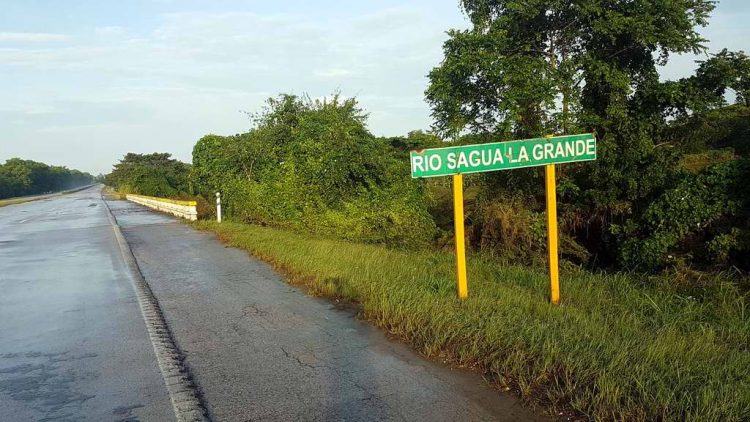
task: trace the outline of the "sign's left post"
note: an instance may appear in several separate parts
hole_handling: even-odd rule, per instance
[[[453,175],[454,209],[455,249],[457,264],[457,290],[459,299],[466,299],[468,296],[468,289],[466,263],[465,248],[464,220],[463,177],[461,173]]]

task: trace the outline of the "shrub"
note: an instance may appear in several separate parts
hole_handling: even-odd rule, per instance
[[[414,132],[407,140],[375,138],[365,127],[366,116],[353,99],[343,99],[336,95],[324,100],[314,100],[288,95],[269,100],[265,109],[253,116],[254,128],[247,133],[226,137],[208,135],[199,140],[193,151],[193,168],[191,177],[197,191],[208,197],[218,191],[222,192],[228,216],[247,222],[291,228],[330,235],[346,239],[406,246],[423,245],[434,237],[437,228],[427,212],[423,182],[410,180],[408,162],[402,149],[412,143],[419,144],[433,142],[428,135]]]
[[[711,166],[697,175],[687,175],[679,185],[663,194],[647,208],[640,219],[631,221],[624,225],[614,227],[615,232],[622,237],[622,247],[620,251],[620,258],[624,266],[651,270],[663,267],[676,259],[676,255],[680,254],[712,264],[726,263],[727,259],[745,245],[739,240],[748,229],[748,189],[746,182],[750,176],[750,166],[748,160],[733,160]]]
[[[190,165],[171,158],[171,154],[165,153],[142,154],[128,153],[114,167],[112,172],[105,177],[105,182],[120,192],[162,197],[176,197],[190,193],[189,175]]]

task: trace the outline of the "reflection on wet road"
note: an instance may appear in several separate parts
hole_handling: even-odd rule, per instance
[[[29,421],[128,420],[173,420],[174,416],[134,294],[97,187],[68,195],[0,208],[0,420]]]

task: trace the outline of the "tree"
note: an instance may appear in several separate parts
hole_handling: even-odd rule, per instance
[[[193,179],[202,194],[209,196],[221,190],[226,215],[249,222],[290,227],[357,240],[404,245],[424,244],[432,238],[436,228],[428,213],[421,184],[409,183],[409,165],[404,148],[435,141],[435,136],[415,132],[406,139],[390,139],[376,138],[367,130],[365,113],[354,98],[344,98],[336,94],[321,100],[313,100],[306,96],[282,95],[268,100],[266,107],[256,114],[250,114],[254,127],[247,133],[225,137],[207,134],[193,148]]]
[[[472,29],[450,31],[444,47],[445,60],[429,74],[431,83],[425,95],[433,110],[437,129],[444,134],[455,135],[465,130],[517,136],[540,135],[550,131],[568,132],[576,127],[595,129],[602,139],[608,130],[615,129],[627,119],[629,98],[637,90],[659,80],[655,65],[665,63],[671,52],[703,52],[702,39],[694,28],[705,24],[714,2],[708,0],[612,1],[591,0],[581,1],[511,1],[465,0],[460,4],[472,22]]]
[[[709,94],[713,104],[720,106],[726,105],[725,96],[727,89],[732,90],[736,97],[736,102],[750,108],[750,59],[743,51],[733,52],[723,49],[722,51],[712,56],[709,60],[701,62],[696,74],[692,79],[693,83],[697,85],[703,94]]]
[[[129,153],[115,165],[112,172],[105,177],[106,183],[121,192],[166,197],[178,196],[190,192],[189,175],[190,165],[171,158],[171,154],[167,153],[137,154]]]
[[[675,109],[700,96],[699,89],[689,99],[682,91],[684,84],[660,81],[656,66],[666,63],[671,53],[704,52],[703,41],[695,28],[705,25],[715,3],[709,0],[615,0],[543,1],[463,0],[460,4],[472,23],[471,29],[449,31],[449,38],[444,45],[444,61],[429,73],[430,85],[426,92],[439,133],[456,138],[462,134],[489,135],[496,140],[536,136],[552,133],[595,132],[598,140],[598,160],[593,163],[566,166],[560,175],[561,200],[574,206],[575,229],[577,238],[593,251],[617,251],[620,239],[610,230],[645,212],[651,202],[676,185],[682,176],[678,165],[679,155],[672,147],[658,142]],[[515,175],[493,174],[482,176],[490,187],[519,192],[512,187],[522,187],[527,196],[529,186],[538,186],[538,171],[532,170]],[[490,191],[487,196],[497,196],[500,192]],[[735,58],[727,56],[725,60],[735,63]]]

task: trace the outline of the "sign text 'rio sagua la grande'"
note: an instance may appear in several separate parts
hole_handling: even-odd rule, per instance
[[[456,174],[482,172],[582,161],[596,160],[596,140],[594,134],[582,134],[547,138],[538,138],[523,140],[427,149],[420,151],[411,151],[411,174],[413,178],[441,176]]]

